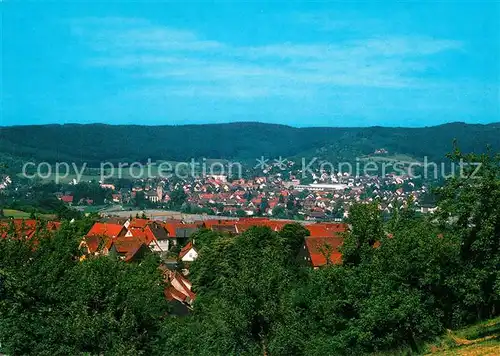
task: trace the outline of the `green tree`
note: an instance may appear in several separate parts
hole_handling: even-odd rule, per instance
[[[136,191],[135,193],[134,204],[135,206],[140,208],[144,206],[146,204],[146,200],[145,195],[143,191]]]
[[[170,200],[169,202],[171,207],[175,209],[180,209],[181,206],[185,203],[187,198],[187,194],[185,193],[184,189],[181,188],[173,190],[170,194]]]
[[[343,263],[347,265],[356,265],[369,260],[373,252],[373,247],[376,242],[381,240],[385,237],[383,222],[377,203],[371,203],[369,204],[354,204],[349,210],[349,216],[347,220],[350,226],[350,230],[346,235],[342,249],[343,257]]]
[[[472,154],[463,154],[457,147],[454,152],[447,157],[460,166],[460,172],[449,179],[446,185],[436,191],[438,198],[438,219],[442,229],[457,237],[460,245],[460,257],[462,270],[460,278],[450,279],[450,282],[459,293],[458,299],[463,303],[456,316],[457,322],[470,321],[491,316],[499,312],[500,306],[500,154],[489,152],[480,155]]]
[[[208,229],[202,229],[192,234],[190,239],[199,251],[200,253],[203,248],[211,249],[213,244],[220,238],[224,237],[222,234]]]
[[[92,258],[79,263],[78,237],[78,225],[65,223],[59,232],[54,235],[43,229],[29,240],[14,238],[0,239],[0,269],[4,285],[0,305],[0,335],[1,351],[10,354],[63,355],[86,353],[95,354],[133,355],[151,352],[162,320],[168,310],[163,294],[163,285],[157,259],[152,255],[139,264],[127,263],[106,257]]]
[[[295,275],[294,261],[289,254],[282,253],[286,248],[283,238],[268,228],[254,227],[239,236],[217,239],[210,249],[202,249],[199,257],[192,265],[190,275],[198,295],[195,308],[203,329],[198,345],[207,354],[258,354],[267,353],[274,328],[282,322],[284,298],[299,278]]]
[[[295,258],[298,254],[300,250],[303,246],[305,241],[305,238],[311,234],[302,224],[295,223],[285,225],[280,231],[279,235],[283,240],[283,244],[287,247],[291,254],[291,258]]]
[[[281,218],[285,218],[286,216],[285,208],[281,206],[277,205],[279,206],[275,206],[272,210],[272,213],[273,217]]]
[[[241,209],[237,209],[235,213],[237,217],[243,217],[247,216],[246,212],[245,211]]]

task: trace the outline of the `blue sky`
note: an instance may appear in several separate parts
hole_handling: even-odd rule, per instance
[[[498,2],[411,2],[406,3],[374,2],[258,2],[254,1],[214,2],[71,2],[17,2],[5,0],[2,4],[2,108],[0,125],[57,123],[164,124],[180,124],[255,121],[302,126],[422,126],[454,121],[484,123],[500,121],[500,83],[500,6]]]

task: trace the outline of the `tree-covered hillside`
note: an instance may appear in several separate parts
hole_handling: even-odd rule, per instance
[[[500,150],[500,124],[479,125],[455,123],[431,127],[415,128],[398,128],[378,127],[356,128],[296,128],[288,126],[258,123],[232,123],[228,124],[169,126],[104,125],[100,124],[78,125],[77,124],[0,127],[0,152],[25,159],[53,162],[59,161],[76,162],[86,162],[90,165],[98,165],[100,161],[127,162],[165,159],[180,161],[196,158],[254,159],[263,155],[267,157],[309,157],[316,156],[331,160],[350,160],[362,155],[371,154],[377,149],[384,148],[392,154],[406,154],[422,160],[425,155],[431,160],[440,160],[451,148],[452,141],[456,139],[465,152],[482,152],[489,143],[495,152]]]

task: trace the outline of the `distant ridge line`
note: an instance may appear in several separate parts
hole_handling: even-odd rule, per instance
[[[434,125],[414,126],[384,126],[380,125],[364,126],[296,126],[284,124],[271,123],[256,121],[234,121],[236,122],[218,123],[204,123],[182,124],[155,124],[151,125],[141,124],[113,124],[101,122],[83,123],[57,123],[35,124],[11,125],[0,125],[0,128],[21,127],[35,127],[54,126],[58,127],[71,126],[93,126],[91,125],[102,126],[119,127],[123,126],[138,127],[188,127],[211,126],[238,125],[256,125],[282,127],[301,129],[316,128],[339,128],[343,129],[372,128],[399,128],[414,129],[438,127],[452,125],[460,125],[495,126],[500,125],[500,121],[488,123],[469,123],[461,121],[453,121]]]

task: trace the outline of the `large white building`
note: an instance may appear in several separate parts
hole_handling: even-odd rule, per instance
[[[301,190],[318,191],[322,191],[331,190],[336,191],[345,190],[348,186],[344,184],[326,184],[312,183],[314,184],[304,185],[299,185],[295,186],[295,189],[301,191]]]

